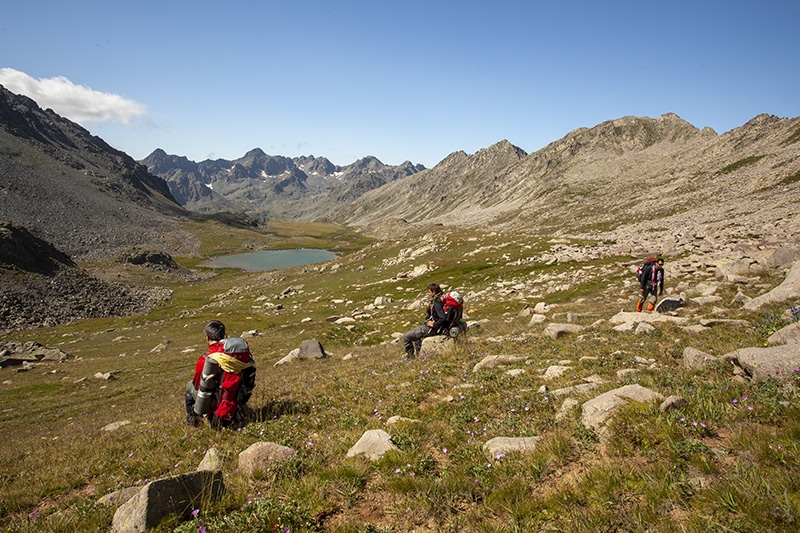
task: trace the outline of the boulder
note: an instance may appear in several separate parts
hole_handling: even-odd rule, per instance
[[[554,379],[560,377],[564,374],[572,370],[572,366],[554,365],[550,365],[546,370],[543,376],[546,379]]]
[[[421,353],[429,355],[434,355],[443,353],[454,345],[454,339],[448,336],[442,335],[434,335],[436,336],[427,337],[422,339],[421,348]]]
[[[544,334],[554,339],[557,339],[566,335],[578,333],[584,329],[584,327],[579,325],[566,323],[551,323],[544,329]]]
[[[124,421],[119,421],[108,424],[100,429],[104,431],[110,432],[115,431],[120,428],[130,424],[132,422],[129,420],[122,420]]]
[[[294,449],[271,442],[258,441],[239,454],[238,463],[240,473],[246,476],[251,477],[255,474],[264,470],[268,466],[277,462],[285,461],[294,457],[297,455]]]
[[[664,397],[660,394],[637,384],[631,384],[609,391],[594,398],[584,403],[582,407],[582,422],[585,427],[601,433],[604,428],[605,420],[612,415],[620,407],[627,404],[629,400],[644,403],[656,400],[663,401]]]
[[[675,395],[671,395],[665,399],[659,407],[659,412],[664,413],[673,410],[679,409],[683,407],[689,403],[685,398]]]
[[[95,505],[109,505],[120,506],[136,495],[142,488],[138,486],[127,487],[112,492],[96,500]]]
[[[298,359],[319,359],[327,357],[327,355],[321,344],[315,339],[311,339],[302,341],[298,354]]]
[[[156,526],[168,515],[177,515],[185,520],[191,518],[191,514],[194,509],[201,509],[210,502],[221,497],[225,490],[221,471],[198,471],[190,473],[178,475],[150,482],[139,490],[136,494],[118,508],[114,515],[111,529],[112,533],[140,533]]]
[[[768,339],[768,344],[800,344],[800,321],[791,324],[773,333]]]
[[[688,319],[683,317],[675,317],[659,313],[647,312],[631,312],[621,311],[610,319],[610,322],[614,324],[619,324],[645,322],[651,323],[662,322],[670,322],[680,324],[686,323]]]
[[[756,348],[758,347],[739,349],[722,357],[732,357],[754,380],[763,380],[772,379],[780,383],[787,383],[793,381],[800,371],[800,344],[788,344],[764,348]]]
[[[748,310],[757,310],[762,306],[769,303],[780,302],[792,298],[796,298],[800,297],[800,261],[795,261],[785,280],[779,285],[767,293],[759,296],[745,303],[743,307]]]
[[[529,326],[533,326],[545,322],[547,319],[546,315],[540,314],[532,314],[528,324]]]
[[[379,429],[367,430],[353,447],[346,454],[347,457],[364,456],[373,461],[380,459],[386,452],[397,449],[391,441],[391,436],[385,431]]]
[[[482,449],[486,457],[490,460],[495,460],[500,459],[511,453],[523,453],[535,450],[536,444],[543,438],[538,435],[533,437],[499,437],[493,438],[486,442]]]
[[[582,383],[580,384],[574,385],[554,390],[549,393],[553,396],[557,397],[574,394],[581,394],[597,388],[601,385],[597,383]]]
[[[301,349],[297,348],[275,363],[274,366],[278,366],[298,359],[298,356]]]
[[[212,446],[205,454],[202,460],[196,470],[200,471],[201,470],[214,471],[221,470],[223,466],[223,463],[231,458],[225,453]]]
[[[700,369],[705,368],[708,364],[720,360],[718,358],[692,347],[686,347],[683,352],[683,357],[684,367],[688,369]]]
[[[485,369],[503,365],[512,364],[526,360],[526,357],[506,355],[494,355],[490,356],[487,356],[479,362],[474,365],[473,372],[477,372]]]

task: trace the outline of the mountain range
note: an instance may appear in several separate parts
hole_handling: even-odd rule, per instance
[[[36,271],[17,258],[21,249],[54,250],[70,259],[52,256],[61,269],[78,268],[74,262],[105,260],[137,248],[186,257],[198,254],[199,239],[186,229],[186,220],[206,217],[253,226],[266,220],[326,220],[355,227],[377,238],[400,237],[411,226],[440,225],[586,239],[599,255],[662,252],[676,256],[708,244],[731,249],[741,240],[769,240],[772,245],[800,245],[800,118],[783,118],[762,114],[721,136],[709,128],[699,129],[670,112],[657,118],[623,117],[576,130],[531,154],[505,140],[471,154],[454,152],[430,169],[408,162],[393,167],[368,156],[346,166],[336,166],[324,157],[286,157],[267,154],[257,147],[237,160],[207,160],[199,163],[157,149],[140,163],[60,115],[0,86],[0,242],[4,260],[0,270],[5,286],[20,287],[19,271]],[[10,310],[28,297],[20,293],[4,307]]]
[[[153,174],[164,179],[174,197],[185,208],[200,212],[239,212],[263,219],[313,220],[326,218],[337,208],[354,200],[366,192],[424,170],[423,165],[415,165],[407,161],[398,166],[383,165],[376,157],[366,157],[346,166],[337,166],[326,158],[310,156],[293,158],[268,155],[257,147],[236,160],[207,160],[197,163],[182,156],[170,155],[159,148],[141,162]]]

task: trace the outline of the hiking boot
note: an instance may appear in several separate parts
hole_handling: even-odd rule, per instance
[[[187,416],[186,420],[188,425],[192,427],[199,427],[201,423],[201,417],[195,414],[187,414]]]

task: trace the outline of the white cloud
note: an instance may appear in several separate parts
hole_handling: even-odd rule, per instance
[[[0,68],[0,83],[12,92],[27,96],[35,101],[41,108],[51,108],[58,114],[81,124],[88,122],[111,122],[129,124],[132,118],[146,116],[147,110],[145,105],[116,94],[99,92],[81,85],[76,85],[64,76],[42,79],[36,79],[23,72],[10,68]]]

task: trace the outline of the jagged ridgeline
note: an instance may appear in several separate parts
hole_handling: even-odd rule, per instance
[[[662,228],[667,236],[698,226],[731,227],[739,223],[786,219],[796,214],[800,193],[800,118],[788,119],[761,114],[744,125],[719,136],[709,128],[699,130],[673,113],[656,118],[625,117],[590,128],[581,128],[529,155],[505,140],[471,155],[461,152],[453,153],[433,168],[367,193],[336,214],[336,219],[347,224],[368,225],[390,218],[533,232],[542,234],[603,235],[608,239]]]
[[[159,148],[141,162],[152,173],[164,179],[178,202],[188,209],[200,212],[213,213],[225,211],[245,213],[261,219],[312,220],[328,218],[337,208],[350,203],[369,191],[424,170],[423,165],[415,165],[408,161],[396,166],[385,165],[374,157],[366,157],[346,166],[335,165],[325,157],[306,156],[293,158],[268,155],[258,148],[250,151],[241,158],[231,161],[222,159],[208,160],[197,163],[181,156],[169,155]]]

